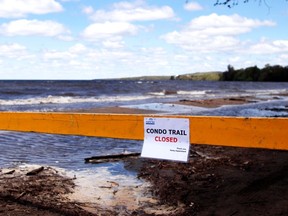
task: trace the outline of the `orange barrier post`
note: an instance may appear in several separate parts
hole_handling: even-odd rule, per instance
[[[171,118],[185,118],[190,120],[190,142],[194,144],[201,144],[242,147],[255,148],[264,148],[271,149],[288,150],[288,141],[287,136],[288,122],[288,118],[254,118],[232,117],[184,116],[142,115],[120,114],[60,113],[59,113],[0,112],[0,130],[47,133],[56,134],[78,135],[102,137],[112,138],[127,139],[143,140],[144,136],[144,117]]]

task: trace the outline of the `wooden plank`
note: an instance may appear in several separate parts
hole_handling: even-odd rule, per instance
[[[275,149],[288,150],[288,141],[287,136],[288,122],[288,118],[252,118],[230,117],[183,116],[142,115],[107,114],[63,113],[36,113],[2,112],[0,115],[0,130],[48,133],[57,134],[78,135],[102,137],[113,138],[143,140],[144,134],[144,117],[185,118],[190,119],[190,141],[194,144],[201,144],[242,147]]]

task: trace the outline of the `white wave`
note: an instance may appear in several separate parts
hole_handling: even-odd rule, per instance
[[[258,95],[264,95],[262,94],[266,95],[277,94],[275,95],[283,93],[288,93],[287,89],[257,89],[259,90],[254,89],[252,90],[246,90],[246,92],[251,94]]]
[[[149,92],[148,95],[159,96],[164,96],[165,94],[165,92],[163,91],[161,92]]]
[[[177,94],[182,95],[201,95],[201,96],[206,94],[210,92],[203,90],[204,91],[199,91],[195,90],[196,91],[177,91]]]
[[[192,91],[174,91],[176,92],[172,91],[164,90],[160,92],[151,92],[147,93],[150,95],[159,96],[174,95],[172,94],[179,95],[188,95],[199,96],[197,95],[201,96],[205,95],[207,92],[208,94],[208,92],[204,90],[205,91],[200,91],[196,90]]]
[[[5,100],[0,100],[0,105],[29,105],[48,104],[62,104],[75,103],[96,102],[94,103],[101,102],[123,102],[128,101],[143,100],[151,98],[152,97],[148,95],[144,96],[138,96],[140,95],[136,96],[111,96],[91,97],[79,97],[59,96],[51,96],[45,97],[27,98],[23,99]]]
[[[246,109],[242,110],[239,112],[239,116],[250,117],[265,117],[282,116],[287,116],[287,112],[277,112],[269,110],[264,110],[256,109],[250,108],[252,109]]]
[[[122,107],[139,109],[150,110],[156,110],[154,111],[164,112],[172,114],[189,113],[194,113],[194,114],[208,109],[206,108],[199,107],[187,105],[172,104],[154,103],[147,103],[149,104],[144,104],[132,105],[120,106]]]

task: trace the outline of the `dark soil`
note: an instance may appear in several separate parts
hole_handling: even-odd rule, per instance
[[[160,198],[160,202],[169,206],[174,206],[178,209],[172,216],[189,215],[222,215],[233,216],[252,215],[271,216],[288,215],[288,152],[271,150],[255,149],[192,145],[189,163],[182,163],[170,161],[143,159],[126,159],[126,168],[137,170],[139,178],[146,179],[152,183],[151,193]],[[79,204],[71,202],[63,197],[70,192],[74,186],[73,179],[69,179],[59,175],[53,168],[44,168],[45,170],[33,175],[0,174],[0,215],[33,216],[39,215],[43,216],[76,215],[93,215],[83,209]],[[112,212],[101,211],[101,208],[96,215],[116,215]],[[145,213],[135,211],[132,215],[146,215]]]
[[[12,170],[8,173],[1,173],[0,178],[0,215],[10,216],[40,216],[60,216],[64,215],[71,216],[79,216],[77,215],[90,216],[92,214],[84,210],[75,203],[70,202],[62,196],[69,193],[74,186],[73,179],[66,178],[58,174],[57,171],[49,167],[47,167],[38,173],[29,175],[29,172],[22,172],[18,170]],[[106,215],[111,215],[107,213]]]
[[[139,177],[147,179],[153,183],[152,193],[160,197],[161,202],[171,205],[176,205],[183,204],[183,210],[176,215],[225,215],[229,216],[242,215],[254,215],[268,216],[288,215],[288,151],[279,151],[258,149],[238,148],[196,145],[192,147],[190,159],[189,163],[179,163],[170,161],[148,160],[142,160],[142,165],[139,173]]]

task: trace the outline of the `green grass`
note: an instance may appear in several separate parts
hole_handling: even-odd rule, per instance
[[[185,80],[204,81],[217,81],[221,80],[222,74],[222,72],[200,72],[199,73],[185,74],[174,77],[176,78],[174,79]]]
[[[134,77],[120,78],[123,80],[170,80],[174,79],[179,80],[184,80],[203,81],[217,81],[221,80],[222,74],[222,72],[199,72],[197,73],[185,74],[174,76],[146,76]]]

